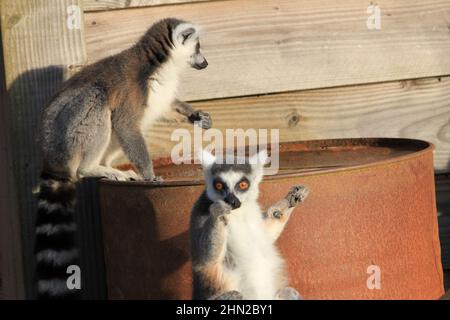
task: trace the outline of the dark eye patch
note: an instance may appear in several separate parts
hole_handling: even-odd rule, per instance
[[[213,186],[216,191],[222,193],[222,192],[226,192],[228,190],[228,186],[226,184],[222,179],[218,178],[217,178],[213,180]]]
[[[250,185],[250,183],[248,179],[244,177],[235,185],[235,190],[239,192],[245,192],[249,189]]]

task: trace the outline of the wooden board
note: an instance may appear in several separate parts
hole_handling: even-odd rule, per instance
[[[21,228],[17,202],[16,191],[12,168],[13,159],[9,145],[10,139],[9,123],[7,119],[9,119],[8,113],[3,61],[3,50],[1,40],[0,43],[0,182],[0,282],[0,300],[5,299],[21,299],[25,298],[23,273],[22,254]]]
[[[148,6],[163,5],[181,3],[187,3],[205,1],[216,1],[214,0],[82,0],[83,6],[85,12],[92,11],[106,10],[128,8],[141,7]]]
[[[336,1],[330,0],[309,1],[305,0],[238,0],[234,1],[218,1],[124,10],[89,13],[85,15],[88,59],[90,63],[111,54],[117,53],[133,44],[153,22],[164,17],[173,16],[196,22],[202,26],[205,32],[202,38],[202,48],[210,64],[207,69],[202,71],[190,70],[186,73],[180,95],[187,100],[198,100],[327,87],[415,78],[450,74],[450,34],[448,28],[448,17],[450,13],[450,1],[422,0],[387,0],[381,3],[381,30],[368,30],[366,23],[368,16],[367,9],[369,2],[361,0]]]
[[[193,103],[194,107],[208,112],[212,115],[214,127],[220,129],[223,133],[227,129],[273,128],[280,129],[280,141],[287,141],[334,138],[375,137],[399,137],[423,139],[434,143],[436,147],[435,156],[435,167],[438,172],[450,171],[450,77],[444,77],[383,83],[339,88],[323,89],[259,96],[216,100]],[[172,113],[147,133],[147,138],[153,157],[170,155],[170,151],[177,143],[169,140],[174,129],[183,128],[193,131],[193,127],[182,116]],[[127,161],[122,158],[118,162]]]
[[[78,27],[76,23],[68,24],[68,19],[75,16],[68,14],[69,5],[81,5],[80,0],[56,0],[40,1],[18,0],[6,0],[1,2],[1,21],[6,77],[6,84],[9,116],[7,120],[10,125],[11,143],[8,147],[14,160],[11,170],[16,179],[20,217],[22,224],[23,254],[24,273],[28,296],[33,296],[34,286],[33,276],[34,262],[33,249],[34,227],[34,218],[36,210],[36,202],[32,190],[36,187],[42,164],[38,141],[41,110],[49,99],[71,72],[72,67],[86,62],[86,52],[84,44],[84,27],[81,6]],[[80,199],[92,202],[90,193],[80,194]],[[98,256],[98,252],[91,250],[86,254]],[[83,271],[85,275],[90,271],[84,267]],[[95,280],[86,286],[96,284]]]

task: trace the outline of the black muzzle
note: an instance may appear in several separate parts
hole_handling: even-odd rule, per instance
[[[241,202],[240,201],[235,195],[230,193],[230,194],[223,200],[233,208],[231,209],[236,209],[240,207],[241,206]]]

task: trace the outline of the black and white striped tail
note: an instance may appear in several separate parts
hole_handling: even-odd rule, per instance
[[[74,215],[76,195],[75,184],[73,181],[62,179],[43,173],[41,177],[41,182],[38,197],[38,211],[36,223],[35,255],[36,261],[37,292],[39,299],[77,299],[80,291],[75,289],[70,290],[67,286],[67,279],[71,275],[67,273],[67,266],[78,264],[78,251],[75,241],[75,236],[77,227],[74,221]]]

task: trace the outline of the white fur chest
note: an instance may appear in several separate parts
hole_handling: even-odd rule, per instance
[[[141,130],[144,130],[150,127],[154,122],[160,118],[171,109],[171,105],[176,97],[177,89],[179,80],[180,68],[171,58],[161,66],[151,77],[148,82],[148,92],[147,103],[141,125]]]
[[[238,290],[243,293],[245,299],[273,299],[277,291],[280,287],[277,277],[283,266],[283,262],[279,255],[277,250],[265,229],[264,224],[259,206],[256,203],[247,205],[231,212],[228,228],[228,249],[232,254],[236,267],[234,271],[240,279]]]

